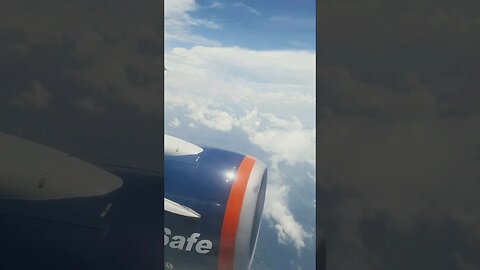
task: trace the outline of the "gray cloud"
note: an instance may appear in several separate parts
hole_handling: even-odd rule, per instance
[[[472,1],[401,1],[324,1],[320,4],[319,31],[320,45],[317,72],[317,146],[317,173],[317,214],[319,218],[318,231],[327,239],[329,269],[474,269],[480,267],[479,255],[480,235],[479,181],[480,109],[479,78],[475,75],[480,65],[479,21],[472,10],[476,4]]]
[[[13,103],[18,106],[26,109],[37,110],[46,109],[49,105],[50,95],[43,87],[39,81],[33,81],[30,89],[21,93],[13,99]]]
[[[460,222],[447,218],[434,219],[428,218],[421,218],[417,220],[413,230],[407,232],[397,228],[386,213],[379,213],[373,217],[362,220],[359,231],[369,255],[366,259],[371,261],[373,266],[371,269],[413,269],[423,265],[425,268],[446,269],[475,269],[474,266],[479,265],[480,261],[477,255],[480,253],[480,249],[476,240],[471,238],[471,233],[469,229],[464,227]],[[410,254],[410,256],[397,256],[397,254]]]
[[[5,2],[0,12],[0,103],[1,131],[16,135],[49,145],[91,161],[110,162],[159,169],[161,162],[163,123],[163,39],[162,2],[146,0],[134,3],[129,1],[71,1],[67,2],[54,0],[44,1],[40,4],[26,0]]]
[[[97,104],[97,102],[93,99],[89,97],[84,97],[86,98],[82,98],[77,104],[78,107],[82,110],[88,113],[93,113],[104,112],[105,110],[106,109]]]

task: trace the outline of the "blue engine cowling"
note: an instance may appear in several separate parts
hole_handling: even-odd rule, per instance
[[[189,210],[194,215],[184,215],[166,210],[164,216],[164,247],[165,269],[198,269],[241,270],[249,268],[254,254],[264,203],[266,187],[267,172],[264,164],[252,157],[217,149],[203,147],[203,151],[193,155],[165,156],[165,177],[164,182],[165,198]]]
[[[217,149],[201,148],[176,139],[165,150],[164,173],[115,165],[91,164],[49,147],[0,132],[0,222],[0,269],[98,270],[159,269],[229,269],[242,270],[248,268],[254,253],[263,207],[266,185],[266,170],[264,164],[251,157]],[[161,211],[163,194],[165,194],[164,211]],[[165,232],[163,242],[161,236],[162,226]]]

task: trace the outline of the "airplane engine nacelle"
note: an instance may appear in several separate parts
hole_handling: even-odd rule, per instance
[[[165,179],[164,183],[165,197],[164,232],[164,247],[165,269],[200,269],[243,270],[249,268],[253,257],[261,219],[265,197],[267,173],[265,165],[261,162],[252,157],[212,148],[196,148],[195,154],[181,153],[177,147],[172,154],[165,152]]]

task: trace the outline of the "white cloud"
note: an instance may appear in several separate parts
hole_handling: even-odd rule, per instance
[[[217,1],[215,1],[211,3],[208,7],[209,8],[223,8],[224,6],[223,4]]]
[[[187,12],[193,11],[197,9],[197,4],[196,6],[195,0],[174,0],[176,1],[166,0],[164,4],[164,13],[165,17],[169,17],[173,15],[174,14],[183,14]]]
[[[306,162],[314,166],[315,164],[315,129],[307,129],[303,128],[302,124],[298,119],[294,118],[290,121],[279,118],[271,114],[258,114],[255,110],[240,119],[239,124],[248,135],[251,142],[259,147],[263,150],[271,154],[271,163],[274,168],[278,168],[278,163],[284,161],[291,165],[295,165],[301,162]]]
[[[170,127],[178,127],[182,124],[181,123],[178,118],[175,117],[169,124]]]
[[[240,7],[244,8],[249,12],[256,15],[261,15],[262,13],[255,9],[245,4],[240,2],[237,2],[233,5],[236,7]]]
[[[207,127],[221,131],[230,131],[234,124],[235,118],[226,112],[216,109],[212,109],[204,105],[196,104],[199,105],[192,108],[187,116],[193,120]]]
[[[165,61],[168,71],[165,75],[165,118],[186,122],[189,128],[206,128],[216,131],[224,139],[227,132],[243,131],[254,149],[259,149],[268,154],[269,179],[264,214],[276,230],[279,242],[291,245],[298,251],[305,247],[308,239],[314,234],[306,231],[289,208],[289,193],[292,185],[299,183],[288,181],[292,179],[279,163],[284,162],[289,165],[308,164],[313,167],[315,160],[315,53],[311,51],[277,50],[262,51],[235,47],[223,47],[205,42],[203,46],[195,46],[191,48],[176,47],[165,51]],[[172,14],[170,24],[166,26],[166,32],[171,34],[170,39],[180,40],[182,36],[197,44],[203,44],[188,30],[194,25],[191,13],[199,8],[194,1],[182,1],[169,9]],[[241,3],[236,3],[235,6],[245,8],[254,14],[261,15],[258,11]],[[214,2],[214,7],[222,7]],[[312,213],[314,208],[308,203]],[[304,179],[311,179],[306,175]]]
[[[310,172],[307,171],[307,175],[315,184],[316,180],[316,176],[315,175],[310,173]]]
[[[200,35],[192,33],[191,28],[195,26],[200,27],[204,27],[212,29],[218,29],[222,26],[213,21],[192,16],[191,14],[200,8],[194,0],[166,0],[164,6],[164,14],[165,30],[164,37],[166,41],[178,41],[188,43],[207,45],[213,45],[217,46],[221,44],[217,41],[211,40]]]
[[[307,238],[311,238],[313,235],[307,232],[300,223],[296,221],[292,213],[288,207],[288,200],[290,188],[286,185],[281,183],[282,181],[277,177],[271,176],[269,180],[270,181],[267,189],[266,202],[264,212],[266,218],[271,220],[275,224],[274,226],[277,232],[278,241],[283,244],[293,244],[293,247],[298,251],[305,247]],[[271,173],[272,175],[279,174],[278,173]]]
[[[308,84],[313,87],[315,71],[315,54],[311,51],[277,50],[260,51],[236,47],[214,47],[196,46],[190,49],[180,48],[175,48],[168,52],[165,58],[166,63],[170,66],[169,70],[174,68],[173,63],[178,68],[185,68],[190,65],[194,70],[200,68],[206,72],[214,72],[226,79],[235,79],[253,83],[257,86],[264,84],[269,84],[289,86],[297,86],[300,84]]]
[[[222,106],[209,102],[204,102],[194,99],[183,99],[173,98],[166,94],[167,114],[167,118],[170,113],[180,107],[186,110],[185,116],[192,120],[196,123],[209,128],[224,132],[232,130],[235,127],[244,131],[247,135],[250,142],[271,155],[271,167],[278,168],[278,163],[283,161],[290,165],[295,165],[303,162],[315,167],[315,128],[304,128],[300,120],[294,117],[290,120],[279,118],[270,113],[260,113],[256,110],[240,115],[230,113],[220,109]]]
[[[196,46],[190,49],[176,47],[165,54],[165,61],[169,70],[165,78],[165,98],[166,118],[185,117],[192,121],[188,126],[201,126],[226,133],[235,129],[243,130],[251,143],[269,154],[269,183],[265,208],[265,215],[274,225],[280,242],[292,244],[298,251],[306,246],[306,239],[311,236],[295,218],[288,206],[288,194],[293,182],[289,182],[290,177],[282,176],[282,169],[278,164],[283,161],[290,165],[309,164],[313,167],[315,162],[315,94],[315,53],[307,51],[259,51],[235,47],[212,47]]]
[[[293,113],[309,126],[313,126],[314,121],[315,97],[315,53],[308,51],[261,51],[232,47],[212,47],[196,46],[190,49],[176,48],[166,52],[165,63],[169,70],[166,74],[165,81],[166,96],[174,96],[185,100],[189,99],[199,101],[205,100],[205,96],[221,104],[221,108],[244,111],[262,107],[262,112],[267,112],[284,118]]]
[[[226,112],[219,109],[215,108],[213,103],[203,99],[198,99],[185,96],[177,96],[165,93],[165,102],[166,112],[175,110],[178,108],[184,108],[187,112],[183,115],[193,121],[195,121],[188,126],[196,127],[195,123],[202,125],[206,127],[220,131],[230,131],[235,124],[235,117]]]

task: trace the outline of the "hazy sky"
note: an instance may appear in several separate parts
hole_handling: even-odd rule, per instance
[[[253,269],[314,269],[315,217],[314,199],[315,151],[315,16],[314,1],[280,1],[274,6],[271,1],[212,1],[172,0],[165,2],[165,65],[168,70],[165,74],[165,132],[193,142],[222,148],[256,156],[268,165],[269,175],[263,222]]]
[[[318,151],[317,181],[319,232],[327,238],[329,269],[480,269],[480,263],[480,147],[480,76],[480,23],[477,12],[479,8],[477,1],[361,1],[325,1],[319,1],[319,37],[317,77],[318,101],[317,135]]]
[[[162,163],[163,127],[163,46],[161,4],[157,1],[142,0],[134,3],[130,1],[62,1],[52,0],[39,2],[24,0],[18,1],[3,1],[0,13],[0,131],[27,138],[51,146],[87,160],[116,163],[159,170]]]

